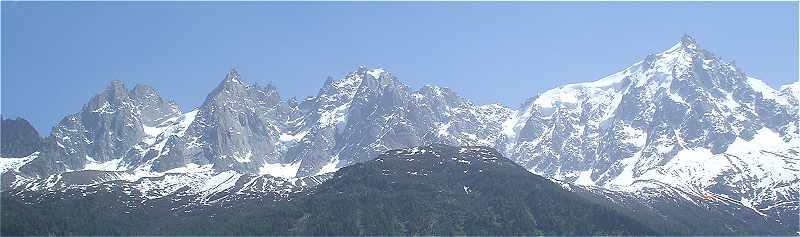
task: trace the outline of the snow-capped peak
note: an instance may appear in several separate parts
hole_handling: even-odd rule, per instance
[[[642,69],[647,70],[653,69],[657,72],[670,75],[677,72],[685,71],[691,68],[693,62],[698,53],[702,51],[698,46],[693,37],[687,35],[687,36],[682,37],[680,41],[665,51],[654,55],[648,56],[643,62],[639,63],[643,66]]]
[[[585,98],[595,97],[600,93],[612,92],[619,93],[624,89],[625,79],[638,79],[635,84],[640,85],[647,83],[651,83],[662,84],[669,81],[670,77],[660,77],[651,75],[658,74],[671,75],[674,73],[690,69],[694,58],[700,48],[698,47],[695,39],[688,35],[684,35],[680,41],[665,51],[650,56],[646,59],[631,66],[622,71],[610,75],[596,81],[582,83],[570,84],[551,90],[549,90],[537,97],[533,104],[545,108],[550,108],[560,103],[573,104],[577,104]],[[644,80],[648,78],[661,78],[658,81]],[[639,74],[639,76],[634,76],[634,74]]]
[[[668,49],[658,54],[658,55],[673,54],[678,53],[689,52],[691,53],[696,51],[700,48],[699,47],[696,41],[693,37],[688,35],[684,35],[678,42]]]

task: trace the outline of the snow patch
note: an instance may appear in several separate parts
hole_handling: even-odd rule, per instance
[[[284,133],[279,136],[279,140],[286,143],[297,142],[301,140],[307,135],[309,131],[307,129],[306,131],[302,131],[295,134],[285,133]]]
[[[105,101],[100,107],[92,111],[92,112],[96,113],[105,114],[111,114],[116,112],[111,106],[108,101]]]
[[[367,73],[368,74],[374,78],[377,79],[379,79],[381,74],[385,72],[385,70],[381,68],[375,68],[377,69],[368,70]]]
[[[637,161],[638,161],[638,157],[636,155],[623,159],[616,163],[623,168],[622,172],[604,186],[611,188],[618,188],[627,187],[634,183],[636,179],[635,179],[633,170]]]
[[[741,138],[737,137],[735,141],[728,147],[726,153],[737,155],[741,155],[749,153],[753,151],[762,150],[785,150],[789,148],[778,133],[771,130],[771,129],[765,127],[760,129],[759,129],[750,141],[746,141]]]
[[[270,175],[275,177],[288,178],[292,178],[296,177],[296,175],[299,169],[301,163],[302,162],[298,161],[293,163],[288,164],[274,163],[264,163],[262,167],[259,168],[259,174],[264,175]]]
[[[578,178],[576,179],[574,183],[579,185],[588,186],[594,186],[595,184],[595,182],[591,179],[591,175],[593,171],[594,170],[585,170],[587,171],[583,171],[579,172]]]
[[[36,152],[26,157],[18,158],[0,158],[0,174],[5,173],[9,171],[14,171],[19,172],[19,169],[26,164],[37,158],[40,152]]]
[[[449,134],[448,130],[451,125],[452,121],[449,121],[445,124],[440,126],[437,130],[437,134],[442,137],[448,136]]]
[[[243,155],[239,152],[234,153],[233,157],[237,162],[242,163],[247,163],[252,162],[252,155],[253,157],[252,151],[248,151]]]
[[[86,156],[88,163],[85,165],[83,170],[109,171],[124,171],[125,169],[124,167],[120,167],[120,164],[122,160],[122,158],[115,159],[103,162],[96,161],[92,157]]]
[[[322,127],[334,126],[338,126],[346,121],[347,112],[350,107],[350,102],[343,104],[330,111],[327,111],[321,114],[320,117],[319,122]]]
[[[203,185],[199,190],[205,192],[208,194],[212,194],[224,191],[234,186],[236,182],[242,175],[237,172],[233,171],[227,171],[219,173],[213,176],[209,179],[205,181]]]
[[[164,172],[167,173],[180,173],[184,174],[201,173],[206,173],[213,172],[213,165],[211,164],[200,165],[192,163],[190,163],[180,167],[174,168]]]
[[[643,131],[632,127],[628,125],[625,125],[622,127],[622,131],[624,135],[623,138],[625,143],[634,145],[635,146],[640,148],[645,145],[646,139],[646,133]]]
[[[338,166],[340,162],[340,161],[337,156],[336,158],[327,164],[320,168],[320,169],[316,174],[318,175],[335,172],[339,169]]]

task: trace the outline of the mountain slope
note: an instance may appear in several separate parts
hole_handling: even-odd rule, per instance
[[[482,147],[453,147],[442,145],[433,145],[389,151],[373,160],[344,168],[323,184],[314,188],[308,196],[295,200],[295,205],[303,206],[313,211],[304,213],[302,226],[295,226],[303,233],[321,235],[359,234],[444,235],[458,234],[483,235],[558,234],[641,234],[654,233],[646,227],[607,208],[589,203],[545,179],[529,173],[493,149]]]
[[[481,147],[449,147],[442,144],[387,152],[373,160],[349,166],[338,171],[327,181],[308,190],[294,193],[282,198],[266,193],[248,200],[235,186],[219,194],[228,197],[203,205],[186,207],[199,196],[189,192],[160,199],[142,200],[134,193],[126,192],[125,186],[106,185],[90,186],[85,190],[62,192],[44,192],[37,195],[11,199],[4,195],[2,233],[7,234],[201,234],[245,234],[254,235],[294,234],[311,235],[438,234],[483,234],[506,235],[533,234],[649,234],[656,233],[634,220],[605,207],[589,202],[551,182],[528,172],[492,149]],[[41,200],[40,204],[32,205],[29,200]],[[90,198],[82,198],[87,193],[93,193]]]
[[[562,185],[565,189],[601,205],[610,207],[638,221],[645,223],[656,231],[676,235],[793,235],[796,231],[796,226],[789,223],[782,223],[781,220],[791,220],[796,217],[796,213],[789,213],[773,212],[768,216],[735,200],[729,199],[723,196],[698,196],[694,193],[666,185],[653,185],[635,192],[617,191],[605,189],[597,187],[574,185],[563,183]]]
[[[505,153],[532,172],[572,183],[633,192],[662,185],[678,188],[694,197],[721,196],[783,223],[796,223],[796,217],[780,213],[798,213],[800,142],[797,138],[798,107],[790,89],[778,92],[757,79],[748,76],[734,64],[726,62],[700,47],[692,37],[684,36],[679,43],[664,52],[652,55],[628,68],[598,81],[568,85],[547,91],[527,103],[506,125],[511,142]]]

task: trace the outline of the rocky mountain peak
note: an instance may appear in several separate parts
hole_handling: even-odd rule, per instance
[[[129,93],[130,97],[141,112],[143,123],[148,126],[153,127],[166,120],[180,115],[181,111],[177,103],[163,99],[158,91],[147,85],[137,84]]]
[[[241,82],[240,79],[240,75],[238,71],[234,68],[231,68],[227,74],[226,75],[224,82]]]
[[[101,93],[97,94],[90,99],[87,104],[84,105],[83,112],[87,113],[104,114],[114,114],[122,107],[131,105],[128,102],[130,98],[125,86],[123,82],[119,80],[113,80]]]
[[[113,80],[104,90],[104,91],[93,98],[93,100],[100,102],[100,107],[106,101],[107,101],[113,104],[116,104],[128,99],[128,92],[123,82],[119,80]]]
[[[228,72],[227,72],[224,79],[219,83],[217,87],[208,94],[205,104],[216,101],[221,99],[225,100],[236,99],[231,97],[242,97],[246,94],[247,86],[240,80],[240,76],[238,72],[234,67]]]
[[[689,35],[684,35],[671,47],[667,50],[658,54],[662,55],[669,54],[680,54],[684,53],[693,54],[697,52],[702,50],[699,45],[695,38]]]
[[[114,94],[124,94],[126,91],[124,84],[121,80],[112,80],[110,84],[107,88],[106,90]]]
[[[155,89],[150,86],[142,84],[136,84],[132,90],[131,89],[131,94],[140,96],[144,96],[152,94],[158,94],[158,93]]]

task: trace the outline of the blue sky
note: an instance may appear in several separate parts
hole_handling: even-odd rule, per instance
[[[40,132],[46,134],[63,116],[77,112],[91,96],[101,91],[114,79],[123,80],[130,89],[137,83],[154,86],[165,97],[179,103],[185,112],[199,105],[233,65],[246,81],[275,84],[284,98],[315,95],[327,76],[338,78],[362,65],[385,68],[414,89],[426,84],[446,86],[479,104],[500,102],[514,107],[538,93],[562,84],[595,80],[622,69],[646,56],[669,48],[685,33],[694,36],[701,46],[728,60],[733,59],[748,73],[775,87],[798,80],[798,3],[689,3],[573,3],[462,3],[452,2],[422,3],[361,2],[351,3],[213,3],[209,2],[41,3],[2,1],[2,108],[3,117],[21,116],[30,120]]]

